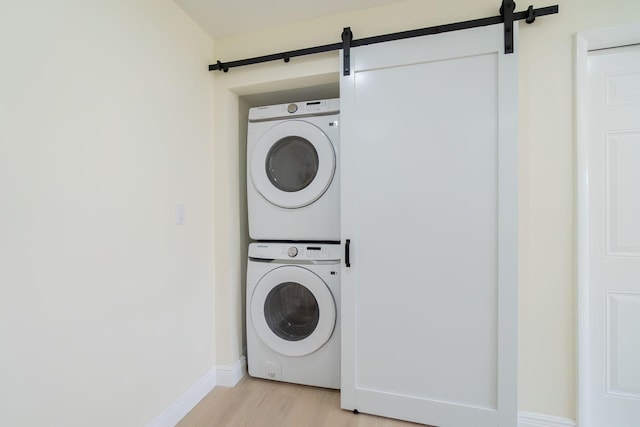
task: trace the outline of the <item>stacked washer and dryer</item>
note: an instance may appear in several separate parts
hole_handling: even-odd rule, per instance
[[[250,108],[247,143],[247,190],[249,233],[254,242],[249,245],[248,255],[246,300],[247,354],[249,373],[253,377],[331,388],[340,388],[340,204],[338,159],[339,141],[339,98]]]

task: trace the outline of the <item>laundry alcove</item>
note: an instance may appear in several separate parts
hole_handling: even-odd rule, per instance
[[[217,203],[222,207],[214,219],[216,238],[216,331],[218,338],[218,356],[221,363],[234,367],[234,372],[243,372],[243,356],[246,352],[245,319],[245,294],[247,255],[249,240],[247,220],[246,176],[246,140],[248,112],[251,107],[291,101],[333,97],[339,96],[338,56],[336,52],[314,58],[311,62],[303,60],[284,71],[273,64],[263,64],[215,79],[216,104],[214,114],[216,137],[214,143],[214,189]]]

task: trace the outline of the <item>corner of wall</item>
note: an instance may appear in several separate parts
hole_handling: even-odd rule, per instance
[[[208,372],[199,380],[183,393],[175,402],[148,424],[148,427],[173,427],[187,414],[216,386],[217,378],[217,368],[213,368]]]
[[[245,356],[241,356],[232,366],[220,365],[217,366],[216,369],[217,386],[228,387],[234,387],[244,376],[247,372],[247,362]]]
[[[179,398],[164,411],[148,424],[148,427],[173,427],[181,420],[197,405],[216,387],[234,387],[245,375],[247,371],[246,356],[241,356],[232,366],[222,365],[216,366],[208,372],[199,380],[185,391]]]

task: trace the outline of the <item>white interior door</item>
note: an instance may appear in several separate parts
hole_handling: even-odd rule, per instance
[[[503,55],[503,26],[497,25],[356,48],[351,53],[351,75],[341,79],[342,149],[342,239],[349,239],[351,267],[342,266],[342,408],[445,427],[517,426],[517,334],[517,55]]]
[[[588,321],[587,330],[588,349],[587,360],[588,368],[587,402],[583,402],[588,418],[580,421],[590,427],[634,427],[640,424],[640,45],[594,51],[588,54],[587,132],[588,232],[588,273]]]

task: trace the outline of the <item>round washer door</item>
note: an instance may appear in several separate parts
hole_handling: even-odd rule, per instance
[[[333,145],[325,133],[318,127],[308,122],[299,120],[290,120],[278,124],[266,131],[258,141],[252,153],[250,166],[252,182],[259,193],[272,204],[285,208],[298,208],[311,204],[324,194],[331,183],[335,172],[336,158]]]
[[[334,299],[329,289],[321,278],[306,268],[295,266],[283,266],[270,271],[260,279],[252,295],[250,304],[251,320],[258,335],[266,345],[276,352],[288,356],[304,356],[312,353],[322,347],[332,335],[336,322],[336,308]]]

